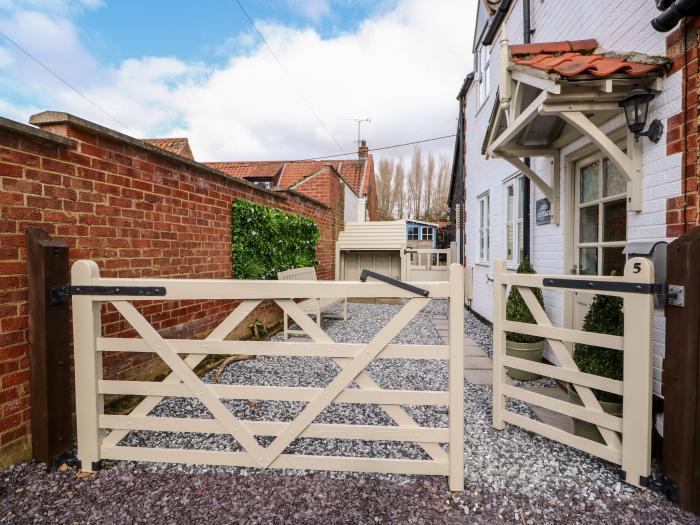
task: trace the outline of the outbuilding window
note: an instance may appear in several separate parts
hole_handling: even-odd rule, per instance
[[[424,226],[422,228],[422,240],[433,240],[433,231],[432,227]]]
[[[419,227],[417,226],[409,226],[408,229],[408,234],[407,236],[408,240],[419,240]]]

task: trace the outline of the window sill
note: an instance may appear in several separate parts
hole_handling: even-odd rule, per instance
[[[490,266],[490,262],[489,261],[481,260],[480,261],[476,261],[474,264],[477,266],[488,267]]]

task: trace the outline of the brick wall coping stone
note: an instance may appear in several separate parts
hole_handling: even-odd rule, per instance
[[[0,116],[0,129],[3,129],[21,134],[33,138],[49,141],[65,147],[70,147],[72,143],[71,139],[45,131],[29,125],[23,124]]]
[[[325,208],[330,207],[322,202],[299,192],[287,189],[267,189],[240,178],[234,177],[207,165],[147,143],[141,140],[65,112],[51,111],[44,111],[30,117],[29,122],[32,126],[69,125],[122,142],[154,154],[228,180],[244,186],[251,187],[265,194],[271,195],[277,198],[286,199],[291,195]],[[60,143],[65,146],[69,146],[73,143],[70,139],[10,120],[0,117],[0,127],[6,127],[18,132]]]

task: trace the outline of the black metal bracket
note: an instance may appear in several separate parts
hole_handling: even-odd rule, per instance
[[[661,477],[655,477],[653,474],[649,476],[640,476],[640,485],[647,488],[663,493],[671,502],[678,502],[678,483],[662,473]]]
[[[548,287],[552,287],[578,289],[596,291],[605,291],[627,293],[654,294],[666,293],[668,286],[666,283],[641,283],[589,280],[560,279],[555,278],[543,278],[543,286]]]
[[[363,269],[359,281],[366,282],[367,278],[370,277],[388,284],[424,297],[428,297],[430,292],[427,290],[408,284],[396,279],[365,269]]]
[[[118,296],[141,296],[145,297],[160,296],[166,296],[166,291],[165,287],[153,287],[121,286],[85,286],[59,285],[50,288],[50,305],[58,305],[67,303],[69,298],[74,295],[95,295]]]

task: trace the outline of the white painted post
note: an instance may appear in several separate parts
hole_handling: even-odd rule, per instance
[[[450,264],[449,332],[449,434],[450,438],[449,447],[449,487],[451,491],[464,491],[464,346],[464,280],[463,267],[459,264]]]
[[[639,293],[626,296],[624,300],[624,357],[623,404],[622,468],[625,472],[627,482],[640,487],[640,476],[649,476],[651,467],[652,395],[652,339],[654,306],[652,294]],[[654,279],[653,263],[649,259],[639,258],[632,258],[625,264],[624,275],[626,281],[645,283],[653,283]]]
[[[98,394],[97,384],[102,378],[102,354],[96,351],[96,338],[101,336],[101,302],[93,301],[91,296],[75,295],[72,299],[73,330],[74,336],[74,358],[78,452],[78,457],[83,471],[92,472],[100,458],[100,450],[102,443],[103,431],[99,429],[98,420],[104,411],[103,395]],[[72,285],[95,284],[90,281],[99,277],[99,269],[94,261],[86,260],[79,260],[72,265]]]
[[[505,356],[506,334],[502,327],[506,316],[506,286],[503,282],[503,276],[507,271],[507,264],[505,260],[496,260],[493,266],[493,306],[494,310],[493,319],[493,393],[492,426],[501,431],[506,427],[503,416],[505,411],[505,397],[502,392],[506,381],[506,370],[502,363],[503,357]]]

